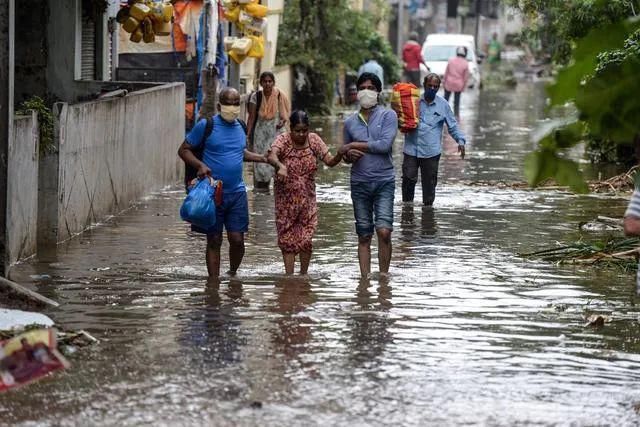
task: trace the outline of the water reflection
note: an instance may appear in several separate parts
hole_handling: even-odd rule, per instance
[[[434,208],[429,206],[416,206],[412,203],[403,203],[400,218],[400,232],[401,240],[405,242],[412,242],[419,237],[434,238],[437,234],[437,229],[436,212]],[[416,209],[420,214],[420,223],[419,230],[416,220]]]
[[[179,341],[186,348],[184,353],[205,363],[221,363],[226,364],[239,362],[242,358],[240,349],[247,343],[245,334],[242,330],[242,325],[237,313],[238,308],[247,303],[243,298],[243,281],[233,278],[226,284],[222,284],[219,279],[211,279],[206,282],[204,288],[204,293],[194,296],[194,309],[180,316],[184,318],[185,329]]]
[[[371,369],[383,364],[383,356],[388,344],[393,342],[393,335],[390,329],[394,323],[388,311],[393,307],[392,300],[392,289],[389,283],[389,277],[385,275],[380,275],[377,288],[375,289],[371,279],[361,279],[357,288],[354,300],[355,306],[350,313],[347,326],[349,333],[347,341],[348,358],[354,368],[366,368]],[[373,370],[370,374],[377,374]]]
[[[277,327],[272,334],[272,340],[278,350],[289,359],[295,358],[306,352],[306,344],[310,341],[313,322],[308,316],[301,314],[317,299],[313,292],[308,276],[285,276],[277,279],[275,285],[276,300],[271,309],[280,315],[276,322]]]

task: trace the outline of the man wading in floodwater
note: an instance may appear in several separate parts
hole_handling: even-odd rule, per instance
[[[346,153],[347,162],[352,162],[350,185],[358,238],[358,254],[361,277],[366,278],[371,270],[371,241],[375,229],[378,239],[378,252],[379,268],[381,273],[388,273],[392,251],[391,234],[393,227],[393,210],[395,186],[395,175],[392,156],[392,149],[398,126],[397,114],[393,111],[378,105],[379,94],[382,89],[382,83],[376,75],[371,73],[363,73],[357,80],[359,111],[346,119],[344,126],[344,144],[339,153]]]
[[[222,242],[222,230],[226,228],[229,245],[230,268],[228,274],[235,275],[242,261],[245,252],[244,235],[248,230],[249,219],[247,195],[243,175],[243,160],[253,162],[267,163],[266,157],[246,150],[246,136],[243,126],[238,120],[240,109],[240,97],[238,91],[232,88],[225,88],[220,92],[218,108],[220,113],[212,118],[213,124],[211,134],[205,138],[206,119],[201,119],[194,127],[180,147],[178,154],[185,163],[196,169],[199,178],[210,176],[223,182],[223,197],[222,204],[216,207],[217,222],[213,228],[205,230],[192,225],[192,230],[207,235],[206,261],[209,278],[218,278],[220,267],[220,249]],[[193,151],[198,148],[204,143],[202,161],[197,158]]]

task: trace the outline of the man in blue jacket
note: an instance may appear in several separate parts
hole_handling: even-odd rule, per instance
[[[449,133],[458,144],[458,151],[464,159],[466,139],[459,128],[448,102],[437,94],[441,83],[439,75],[430,72],[424,79],[424,95],[420,100],[420,114],[419,125],[417,129],[405,135],[404,154],[402,169],[402,192],[403,202],[412,202],[418,177],[418,169],[420,169],[422,182],[423,204],[428,207],[432,206],[434,201],[437,182],[438,167],[442,149],[442,137],[444,124],[446,124]]]
[[[246,150],[246,133],[238,118],[240,110],[240,97],[238,91],[232,88],[225,88],[220,93],[218,106],[219,114],[213,117],[213,128],[210,135],[205,139],[206,120],[202,119],[196,124],[180,147],[178,153],[184,162],[196,169],[199,178],[210,176],[223,182],[223,197],[222,204],[216,207],[216,224],[212,229],[204,230],[192,225],[192,230],[207,235],[206,261],[209,278],[218,278],[220,267],[220,252],[223,228],[226,229],[229,243],[230,275],[235,275],[245,253],[244,235],[248,230],[249,219],[247,195],[243,175],[243,161],[267,163],[266,157]],[[198,148],[204,143],[202,161],[192,151]]]
[[[378,237],[378,252],[379,268],[381,273],[388,273],[392,251],[391,234],[393,227],[393,208],[395,188],[395,175],[392,156],[392,149],[398,126],[397,116],[395,112],[378,105],[379,94],[382,90],[382,83],[376,74],[365,72],[357,79],[358,98],[360,109],[346,120],[344,126],[344,143],[340,151],[346,154],[347,160],[353,163],[351,170],[351,194],[358,237],[358,250],[359,264],[362,277],[366,278],[371,270],[371,251],[370,247],[374,229]]]

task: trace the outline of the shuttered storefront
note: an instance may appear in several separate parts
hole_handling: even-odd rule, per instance
[[[94,20],[84,16],[82,17],[81,42],[81,80],[96,80],[96,24]]]

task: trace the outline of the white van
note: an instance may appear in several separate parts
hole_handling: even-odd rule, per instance
[[[481,83],[480,69],[475,51],[475,43],[474,36],[463,34],[429,34],[423,44],[422,54],[431,72],[437,73],[442,78],[444,74],[448,61],[452,57],[456,56],[456,47],[463,46],[467,48],[467,59],[469,63],[470,77],[468,83],[468,88],[480,87]],[[421,63],[421,82],[427,74],[426,68]]]

